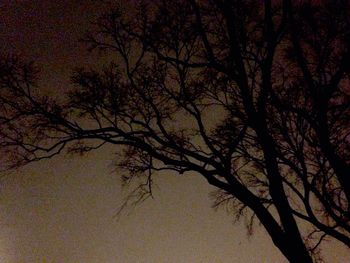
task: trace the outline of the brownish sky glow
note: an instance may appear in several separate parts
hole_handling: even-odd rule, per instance
[[[233,224],[233,217],[222,211],[212,211],[208,194],[213,189],[194,174],[182,177],[171,174],[162,174],[157,177],[154,201],[150,200],[133,210],[129,209],[118,221],[113,217],[127,190],[120,189],[120,181],[117,173],[113,171],[111,149],[103,149],[82,158],[66,156],[34,164],[4,178],[1,183],[0,200],[0,262],[7,263],[19,262],[32,263],[38,262],[97,263],[103,262],[132,263],[137,262],[146,263],[161,262],[225,263],[286,262],[261,229],[248,239],[242,224]],[[70,69],[75,66],[92,65],[95,61],[95,57],[88,57],[84,47],[76,41],[89,27],[88,21],[93,19],[101,8],[97,0],[1,0],[0,5],[0,42],[3,52],[15,52],[27,59],[35,60],[41,69],[43,78],[42,85],[51,90],[67,90]],[[329,243],[325,253],[333,251],[330,262],[337,263],[346,262],[350,254],[345,249]]]

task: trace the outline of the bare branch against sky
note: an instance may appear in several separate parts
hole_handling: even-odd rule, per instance
[[[215,189],[211,195],[215,207],[225,206],[237,224],[244,222],[247,233],[252,234],[259,227],[283,256],[288,262],[321,262],[332,257],[324,247],[331,239],[336,251],[348,250],[350,245],[350,108],[349,71],[350,45],[349,6],[348,1],[259,1],[193,0],[159,1],[100,2],[63,1],[58,4],[49,1],[25,2],[5,2],[1,8],[8,11],[2,22],[7,25],[2,41],[4,46],[0,62],[0,138],[1,168],[4,173],[31,164],[38,173],[46,162],[55,163],[57,171],[64,171],[66,162],[61,155],[77,156],[89,153],[95,158],[112,160],[114,172],[120,176],[123,186],[132,186],[121,208],[132,206],[157,195],[154,191],[157,181],[168,184],[167,192],[173,189],[169,182],[191,178],[183,188],[191,192],[191,198],[197,194],[200,179]],[[211,234],[202,242],[212,244],[218,223],[212,222]],[[97,188],[106,178],[101,175],[90,185]],[[88,189],[87,194],[96,195],[101,189]],[[181,210],[180,205],[168,206],[174,211]],[[91,262],[106,261],[97,256]],[[155,239],[141,240],[149,245]],[[236,252],[250,255],[250,250]],[[238,262],[227,257],[224,262]],[[95,207],[93,200],[87,207]],[[26,63],[29,58],[37,63]],[[184,262],[193,262],[189,256]],[[177,262],[176,253],[171,261]]]

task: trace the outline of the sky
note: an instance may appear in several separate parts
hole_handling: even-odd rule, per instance
[[[115,214],[129,190],[120,187],[120,174],[112,168],[115,149],[108,147],[94,152],[85,157],[69,156],[61,156],[29,165],[23,169],[4,175],[0,183],[0,263],[27,263],[46,262],[87,263],[110,262],[125,263],[182,262],[205,263],[256,263],[260,262],[273,263],[287,262],[275,247],[263,229],[257,228],[253,236],[248,237],[242,222],[233,224],[234,217],[223,210],[214,211],[211,207],[212,202],[209,195],[214,189],[196,174],[182,176],[162,173],[157,176],[153,199],[148,200],[134,208],[130,207],[117,219]],[[0,38],[1,52],[13,52],[28,60],[34,60],[41,70],[41,79],[40,83],[44,90],[57,94],[69,89],[69,74],[74,67],[85,65],[91,66],[102,62],[98,56],[89,54],[84,45],[78,41],[101,11],[101,1],[85,0],[0,0]],[[331,242],[324,248],[332,263],[346,262],[350,255],[348,251]]]

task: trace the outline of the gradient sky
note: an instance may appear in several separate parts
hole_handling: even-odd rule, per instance
[[[128,189],[121,189],[118,172],[113,172],[113,148],[107,148],[93,152],[86,157],[62,156],[30,165],[3,178],[0,185],[0,263],[34,263],[38,262],[97,263],[101,262],[134,263],[172,262],[215,263],[253,263],[257,262],[276,263],[286,261],[262,229],[256,229],[255,234],[248,238],[242,223],[233,224],[233,217],[222,210],[214,211],[211,207],[210,192],[214,190],[196,174],[177,176],[173,174],[161,174],[156,178],[155,199],[149,200],[133,209],[129,208],[117,221],[114,216],[123,199],[126,195]],[[41,83],[45,90],[56,92],[69,89],[69,73],[74,66],[92,65],[101,61],[95,56],[89,56],[84,46],[77,41],[89,27],[89,21],[93,20],[101,9],[100,1],[86,0],[0,0],[0,42],[3,52],[16,52],[26,59],[34,60],[41,69],[42,78]],[[336,263],[346,262],[350,255],[346,249],[331,242],[325,246],[325,254],[331,254],[328,258],[329,262]]]

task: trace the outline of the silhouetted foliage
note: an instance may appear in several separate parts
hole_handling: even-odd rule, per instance
[[[168,1],[140,1],[136,7],[119,4],[110,9],[97,23],[98,30],[86,36],[85,40],[91,49],[98,49],[110,55],[110,63],[101,70],[78,69],[71,78],[75,86],[62,104],[36,95],[30,90],[35,84],[26,67],[21,67],[11,60],[1,60],[1,111],[0,122],[1,150],[10,153],[3,164],[12,168],[58,154],[64,149],[73,152],[83,153],[108,144],[118,145],[123,151],[119,167],[129,172],[122,177],[126,183],[134,179],[145,178],[137,190],[139,201],[152,193],[152,175],[158,171],[171,170],[181,174],[192,171],[197,173],[218,189],[215,205],[227,204],[237,216],[250,215],[252,220],[247,224],[250,230],[255,218],[263,225],[275,244],[290,262],[312,262],[318,259],[317,249],[322,241],[329,236],[350,247],[350,90],[349,86],[350,52],[349,1],[289,1],[190,0]]]

